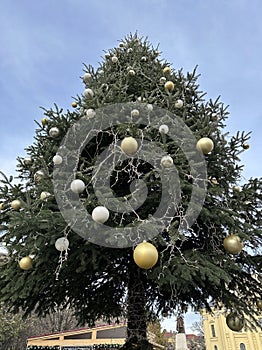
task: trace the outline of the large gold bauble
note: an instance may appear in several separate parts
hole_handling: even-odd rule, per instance
[[[32,268],[32,258],[29,256],[25,256],[27,257],[23,257],[19,262],[19,265],[22,270],[28,270]]]
[[[228,314],[226,318],[226,323],[229,328],[233,331],[239,331],[244,327],[245,321],[244,316],[235,312],[232,312]]]
[[[167,91],[173,91],[175,86],[173,82],[171,81],[167,81],[164,86]]]
[[[158,252],[154,245],[148,242],[141,242],[143,243],[138,244],[136,248],[134,250],[133,257],[135,262],[140,268],[145,269],[149,269],[153,267],[157,262],[158,258]]]
[[[196,146],[197,150],[203,153],[203,154],[207,154],[211,152],[212,151],[214,147],[214,143],[213,142],[210,138],[206,137],[202,137],[204,138],[199,139]]]
[[[260,300],[257,300],[256,304],[258,309],[261,310],[262,310],[262,299],[258,299]]]
[[[131,155],[135,153],[137,153],[136,152],[138,148],[138,144],[136,140],[132,137],[126,137],[122,140],[121,144],[121,148],[125,154],[126,153],[127,155]]]
[[[20,200],[13,200],[11,203],[11,208],[13,208],[15,210],[19,210],[21,208],[22,204]]]
[[[235,255],[241,252],[242,248],[243,248],[243,244],[241,241],[241,240],[238,235],[234,234],[231,234],[224,239],[223,244],[226,251],[231,254]]]
[[[73,108],[76,108],[77,107],[77,103],[74,101],[75,102],[71,102],[73,103],[71,104]]]
[[[243,148],[246,150],[250,148],[250,145],[246,143],[244,145],[243,143]]]
[[[41,123],[42,121],[42,125],[46,125],[48,122],[47,118],[42,118]]]

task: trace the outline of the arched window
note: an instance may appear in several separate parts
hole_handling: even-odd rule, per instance
[[[212,323],[211,327],[211,331],[212,337],[216,337],[215,331],[215,327]]]
[[[246,350],[246,347],[244,343],[240,343],[240,350]]]
[[[218,348],[215,344],[214,349],[214,350],[218,350]]]

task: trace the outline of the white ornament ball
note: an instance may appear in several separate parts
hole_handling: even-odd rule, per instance
[[[60,132],[58,128],[57,127],[54,127],[50,128],[49,132],[49,136],[53,138],[54,138],[58,136]]]
[[[85,189],[85,184],[82,180],[78,179],[76,179],[72,181],[70,187],[73,192],[78,194],[82,193]]]
[[[128,48],[127,53],[132,53],[133,51],[133,49],[132,48]]]
[[[204,138],[199,139],[196,146],[197,150],[203,153],[203,154],[207,154],[211,152],[212,151],[214,147],[214,143],[213,142],[210,138],[206,137],[202,137]]]
[[[55,155],[53,158],[53,163],[56,165],[60,165],[63,161],[62,157],[59,155]]]
[[[161,165],[165,168],[169,168],[173,166],[173,160],[171,156],[167,155],[168,156],[163,156],[161,160]]]
[[[110,53],[105,53],[105,58],[108,59],[111,57]]]
[[[169,127],[166,125],[164,124],[159,127],[159,132],[162,134],[168,134],[169,130]]]
[[[101,69],[97,71],[97,73],[98,75],[102,75],[104,72],[105,71]]]
[[[140,95],[137,99],[137,101],[141,102],[145,101],[145,98],[141,96]]]
[[[43,171],[42,170],[38,170],[34,175],[34,180],[35,182],[39,182],[43,179],[45,175]]]
[[[123,42],[120,42],[119,45],[119,47],[123,48],[125,45]]]
[[[42,193],[41,191],[40,198],[40,199],[44,201],[45,200],[52,195],[50,194],[52,193],[46,192],[48,191],[43,191]]]
[[[92,77],[93,76],[89,73],[85,73],[83,77],[83,81],[86,83],[88,83],[88,81],[90,81]]]
[[[92,109],[87,109],[86,111],[86,115],[91,118],[95,116],[96,114],[96,112]]]
[[[148,57],[145,56],[141,57],[141,61],[144,62],[148,61],[147,60],[147,58]]]
[[[161,84],[164,84],[166,82],[166,78],[165,77],[161,77],[159,81],[160,81]]]
[[[175,104],[175,107],[178,108],[182,108],[183,106],[183,101],[180,99],[178,99]]]
[[[138,148],[138,144],[136,140],[132,137],[126,137],[122,140],[121,144],[121,148],[125,154],[126,153],[127,155],[131,155],[135,153],[137,153],[136,152]]]
[[[134,117],[138,117],[139,115],[139,110],[135,109],[131,111],[131,116]]]
[[[111,60],[113,63],[117,63],[118,61],[118,60],[117,56],[113,56],[111,59]]]
[[[97,206],[92,212],[92,217],[94,221],[99,223],[103,223],[107,221],[109,217],[109,212],[107,208],[103,206]]]
[[[25,157],[23,161],[26,166],[28,166],[32,164],[32,158],[30,157]]]
[[[87,98],[92,98],[94,95],[94,93],[92,89],[88,88],[84,90],[84,97]]]
[[[128,74],[132,76],[134,76],[136,74],[134,70],[133,69],[129,69],[131,70],[128,70]]]
[[[153,111],[153,105],[151,104],[147,104],[147,108],[149,111]]]
[[[55,248],[59,251],[61,252],[67,250],[69,246],[69,242],[67,238],[65,237],[60,237],[62,238],[58,238],[55,243]]]

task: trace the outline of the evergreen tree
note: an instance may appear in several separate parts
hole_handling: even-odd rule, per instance
[[[115,48],[107,52],[98,69],[86,65],[83,80],[85,88],[83,95],[75,97],[72,109],[64,111],[57,106],[44,112],[44,117],[37,127],[34,144],[26,148],[27,156],[18,158],[18,182],[3,175],[0,191],[1,207],[0,218],[2,237],[10,253],[9,262],[0,268],[0,299],[15,312],[21,309],[26,313],[34,311],[41,315],[53,311],[57,306],[73,308],[80,323],[93,325],[98,318],[109,321],[127,318],[128,334],[125,348],[150,348],[146,338],[146,324],[158,315],[183,312],[185,304],[197,310],[221,303],[231,310],[251,315],[259,312],[256,305],[261,295],[261,179],[253,178],[242,185],[240,155],[248,146],[249,133],[239,132],[231,138],[225,131],[225,123],[229,113],[220,99],[205,101],[203,92],[199,90],[196,70],[186,74],[171,67],[170,63],[160,59],[160,53],[145,39],[139,39],[136,34],[127,37]],[[144,240],[150,241],[158,252],[157,264],[148,262],[148,256],[133,258],[134,248]],[[108,207],[110,215],[104,225],[95,221],[106,221],[107,212],[99,212],[94,221],[89,218],[97,206]],[[69,250],[63,240],[60,255],[54,245],[61,236],[69,240]],[[70,187],[74,179],[82,180],[86,186],[81,189],[81,182]],[[82,131],[88,138],[84,141],[79,139]],[[85,123],[94,125],[89,130],[85,130]],[[202,143],[196,149],[196,141],[200,139]],[[89,213],[88,219],[84,218],[83,211]],[[98,178],[100,166],[102,177]],[[228,236],[232,241],[223,241]],[[31,255],[26,261],[21,258]]]

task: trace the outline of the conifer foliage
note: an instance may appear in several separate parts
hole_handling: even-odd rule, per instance
[[[0,191],[1,209],[0,215],[1,239],[10,253],[0,269],[0,299],[14,311],[21,309],[27,314],[33,310],[42,315],[59,306],[73,308],[80,323],[93,325],[98,318],[110,321],[126,317],[128,329],[126,348],[150,348],[146,338],[146,324],[156,316],[183,312],[185,305],[196,310],[221,303],[231,310],[247,314],[257,313],[257,302],[261,294],[261,186],[261,179],[252,178],[243,184],[239,155],[248,148],[249,133],[239,132],[231,138],[225,130],[225,123],[229,114],[226,107],[219,99],[206,101],[197,81],[196,69],[191,73],[184,74],[182,70],[175,70],[148,41],[135,35],[128,35],[117,47],[107,51],[98,69],[85,65],[83,78],[84,92],[75,98],[71,108],[64,110],[55,105],[52,109],[44,109],[42,122],[37,122],[35,142],[26,149],[26,156],[18,158],[18,181],[2,174]],[[104,227],[101,222],[85,226],[86,236],[79,235],[72,220],[67,222],[61,212],[60,200],[65,211],[73,213],[76,222],[79,218],[76,207],[68,205],[68,195],[61,196],[62,176],[58,167],[70,161],[71,150],[60,148],[69,129],[81,120],[94,121],[94,126],[100,115],[98,110],[120,104],[124,115],[128,114],[132,116],[124,123],[113,107],[113,124],[104,129],[97,130],[81,150],[73,178],[68,174],[68,180],[78,179],[84,183],[84,187],[70,188],[72,201],[78,200],[90,215],[96,207],[105,205],[93,188],[94,182],[98,181],[93,171],[94,165],[105,150],[107,158],[121,151],[121,141],[128,136],[136,140],[129,148],[125,148],[126,158],[118,162],[112,158],[113,170],[108,170],[98,187],[102,190],[107,179],[113,195],[125,204],[127,200],[140,200],[140,195],[136,197],[137,184],[147,194],[140,206],[128,211],[108,208],[109,217],[104,224],[113,230],[117,228],[137,227],[144,222],[150,232],[149,236],[137,231],[130,244],[126,244],[129,238],[118,232],[117,238],[111,236],[103,237]],[[170,218],[165,227],[155,234],[153,216],[161,202],[163,190],[162,173],[168,178],[176,177],[175,187],[179,186],[171,219],[168,206],[157,214],[157,218]],[[158,251],[158,261],[152,268],[142,269],[133,260],[133,250],[144,238],[152,243]],[[203,146],[194,147],[197,159],[206,169],[201,175],[194,171],[183,148],[188,140],[183,138],[183,130],[190,130],[196,141],[205,138]],[[189,209],[201,205],[199,214],[194,221],[181,229],[180,225]],[[135,157],[136,151],[146,143],[152,149],[150,159]],[[183,122],[180,135],[171,135],[170,117],[178,127],[176,118]],[[159,128],[150,126],[150,113],[159,112]],[[237,251],[232,254],[223,239],[234,234],[233,244]],[[69,241],[69,248],[63,245],[59,252],[54,245],[59,237]],[[193,191],[198,191],[204,199],[190,207]],[[98,227],[102,227],[93,240],[88,237]],[[106,244],[96,244],[96,238],[101,235]],[[30,260],[19,266],[22,258],[29,256]],[[157,153],[158,149],[162,150],[161,157]],[[57,184],[53,177],[55,171]]]

